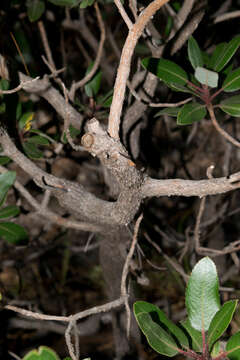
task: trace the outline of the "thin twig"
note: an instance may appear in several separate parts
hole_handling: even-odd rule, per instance
[[[23,316],[24,316],[39,320],[55,321],[59,321],[68,323],[73,321],[77,321],[86,317],[103,312],[108,312],[123,305],[125,303],[125,299],[124,297],[120,297],[120,298],[111,302],[104,304],[105,305],[96,306],[73,315],[67,316],[62,316],[48,315],[39,313],[24,309],[11,305],[7,305],[3,308],[13,311]]]
[[[214,24],[224,21],[239,17],[240,17],[240,10],[235,10],[237,11],[234,11],[222,14],[216,17],[213,22]]]
[[[56,67],[53,59],[51,50],[49,44],[47,36],[43,22],[41,20],[39,21],[38,22],[38,26],[39,30],[43,45],[48,61],[52,68],[53,69],[56,71]]]
[[[135,225],[134,230],[133,238],[131,246],[125,261],[122,273],[121,284],[121,297],[125,298],[125,306],[127,317],[127,336],[129,339],[130,333],[131,312],[128,301],[127,286],[126,282],[130,264],[132,257],[134,253],[137,241],[137,237],[139,229],[140,224],[143,218],[143,214],[141,214],[138,218]]]
[[[198,255],[199,253],[199,249],[201,248],[200,243],[200,224],[205,207],[206,199],[206,197],[202,197],[204,198],[200,199],[200,203],[199,210],[197,216],[196,222],[194,230],[194,234],[195,250]]]
[[[120,13],[127,26],[130,31],[133,25],[132,21],[131,21],[126,12],[123,6],[121,1],[119,0],[114,0],[114,2]]]
[[[103,48],[106,36],[106,33],[104,24],[99,7],[97,2],[95,2],[94,5],[99,26],[101,35],[100,36],[100,40],[99,44],[95,61],[93,66],[89,73],[81,80],[75,83],[73,83],[69,92],[69,97],[72,102],[74,99],[76,90],[85,85],[93,76],[97,70],[99,66],[100,62],[103,52]]]
[[[39,75],[38,77],[35,78],[27,81],[20,81],[20,83],[16,88],[9,90],[1,90],[0,88],[0,94],[12,94],[19,91],[19,90],[23,89],[24,86],[28,85],[33,82],[40,79]]]
[[[116,81],[115,81],[113,98],[110,110],[109,120],[108,127],[108,132],[110,136],[116,139],[119,139],[119,134],[120,120],[122,109],[125,93],[126,85],[130,70],[131,61],[134,50],[138,40],[142,33],[146,25],[151,18],[163,5],[170,0],[153,0],[145,9],[138,18],[136,22],[129,33],[124,45],[118,69]]]
[[[73,360],[79,360],[75,354],[74,348],[73,344],[71,340],[71,332],[73,325],[74,327],[75,322],[72,320],[70,320],[69,324],[65,332],[65,339],[68,349],[70,355]]]
[[[211,103],[207,106],[210,116],[210,117],[215,128],[220,134],[234,145],[239,148],[240,148],[240,142],[235,139],[224,130],[221,128],[216,119],[213,107]]]

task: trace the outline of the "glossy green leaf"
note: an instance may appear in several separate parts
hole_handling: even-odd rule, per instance
[[[230,92],[235,91],[240,89],[240,68],[239,68],[234,71],[228,74],[222,86],[225,92]]]
[[[31,1],[27,1],[27,14],[30,21],[32,22],[36,21],[41,17],[45,10],[45,4],[43,0],[29,0]]]
[[[24,356],[23,360],[60,360],[60,359],[56,352],[50,348],[45,346],[40,346],[38,350],[35,350],[37,349],[31,351]]]
[[[0,225],[0,237],[3,237],[6,242],[16,245],[21,244],[21,243],[26,241],[28,237],[28,235],[25,229],[21,226],[17,224],[10,222],[1,222]]]
[[[12,171],[8,171],[0,175],[0,206],[2,206],[5,200],[7,193],[9,189],[13,184],[16,178],[16,172]]]
[[[161,110],[154,115],[154,117],[157,117],[161,115],[166,115],[170,116],[177,117],[177,115],[181,108],[179,107],[171,107],[169,108],[165,108]]]
[[[221,44],[217,45],[219,46],[217,54],[215,54],[217,47],[215,50],[213,54],[214,58],[212,69],[218,72],[222,70],[227,64],[231,59],[237,50],[240,44],[240,37],[239,35],[235,37],[226,45]]]
[[[180,125],[188,125],[193,123],[202,119],[206,116],[207,111],[206,110],[205,105],[200,104],[196,103],[188,103],[190,104],[185,104],[178,113],[177,118],[177,124]]]
[[[188,348],[189,345],[187,337],[181,329],[171,321],[169,320],[163,311],[156,306],[150,303],[143,301],[137,301],[134,305],[134,313],[137,320],[139,316],[146,313],[146,314],[150,314],[153,321],[160,326],[163,326],[160,324],[162,324],[169,329],[167,330],[176,337],[179,342],[184,348]]]
[[[192,340],[192,348],[194,351],[201,352],[202,350],[202,336],[201,332],[193,328],[190,323],[188,319],[187,319],[183,321],[182,320],[181,324],[186,330],[188,333]]]
[[[196,40],[191,36],[188,41],[188,55],[189,61],[190,61],[193,68],[196,69],[197,67],[201,67],[203,66],[203,62],[202,53],[200,49]]]
[[[186,305],[188,316],[190,322],[192,327],[199,331],[205,330],[206,331],[208,330],[211,322],[216,313],[220,308],[219,286],[217,273],[215,263],[208,257],[203,257],[195,266],[189,279],[186,292]]]
[[[20,212],[19,208],[18,207],[13,205],[9,205],[4,208],[0,209],[0,219],[5,218],[17,216]]]
[[[80,8],[85,8],[89,6],[93,5],[93,4],[95,0],[82,0],[80,4]]]
[[[61,6],[66,6],[73,7],[78,5],[79,1],[80,0],[47,0],[50,2],[54,4],[54,5]]]
[[[154,74],[160,78],[160,79],[168,84],[175,83],[173,84],[184,85],[187,83],[188,79],[187,73],[179,66],[173,62],[168,60],[163,59],[151,58],[146,58],[142,60],[142,64],[146,69]]]
[[[226,345],[226,350],[227,352],[226,357],[231,360],[240,360],[240,331],[238,332],[232,336],[231,336]]]
[[[210,58],[208,65],[209,68],[213,70],[217,71],[216,69],[218,65],[218,63],[222,58],[225,52],[225,50],[228,44],[225,42],[218,44],[215,49],[211,57]]]
[[[38,159],[43,157],[43,153],[38,149],[36,145],[30,142],[26,141],[23,144],[23,148],[27,156],[33,159]]]
[[[217,313],[216,313],[211,322],[208,331],[208,341],[209,347],[211,350],[212,345],[216,342],[215,341],[219,339],[224,332],[225,332],[231,321],[237,305],[238,300],[233,300],[226,302]]]
[[[218,85],[218,77],[219,79],[218,73],[208,70],[202,67],[197,67],[194,75],[195,77],[201,84],[206,85],[212,88],[217,87]]]
[[[226,113],[232,116],[239,117],[240,117],[240,95],[236,95],[236,96],[231,97],[224,100],[219,104],[219,107]]]
[[[32,112],[27,112],[23,114],[20,119],[18,125],[19,123],[19,127],[22,131],[26,125],[27,124],[33,120],[34,113]]]
[[[166,83],[167,86],[174,91],[179,92],[181,92],[193,94],[195,95],[195,92],[194,91],[190,89],[185,86],[173,83]]]
[[[102,75],[102,71],[100,70],[98,70],[92,78],[85,86],[84,88],[87,95],[87,96],[91,97],[95,97],[97,94],[100,88]],[[91,70],[94,64],[92,63],[88,68],[86,74],[87,75]]]
[[[46,138],[39,135],[35,135],[37,136],[32,136],[27,139],[28,142],[40,145],[49,145],[49,140]]]
[[[147,313],[140,313],[136,318],[137,321],[139,326],[146,337],[149,344],[155,351],[161,354],[166,356],[171,357],[175,356],[178,352],[178,349],[176,344],[172,337],[162,328],[156,323],[152,320],[151,316]]]

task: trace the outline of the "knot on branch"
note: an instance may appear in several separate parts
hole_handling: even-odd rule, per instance
[[[129,156],[127,151],[120,141],[111,137],[106,130],[102,128],[97,119],[93,118],[88,123],[86,127],[87,128],[87,132],[82,138],[81,142],[86,151],[90,152],[94,157],[97,156],[101,162],[114,176],[122,189],[131,188],[138,188],[142,185],[143,179],[143,174],[137,169],[135,164]]]

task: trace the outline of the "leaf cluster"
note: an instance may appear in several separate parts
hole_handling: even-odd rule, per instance
[[[227,357],[231,360],[240,360],[240,331],[230,337],[227,342],[225,351],[220,350],[220,339],[228,327],[231,321],[237,306],[237,300],[231,300],[225,303],[221,306],[220,302],[218,277],[215,265],[210,258],[205,257],[196,264],[193,270],[188,283],[186,291],[186,299],[187,318],[178,326],[168,319],[164,312],[156,306],[144,301],[137,301],[134,305],[134,313],[139,326],[146,337],[149,344],[154,350],[163,355],[171,357],[179,353],[194,359],[209,359],[209,353],[211,358],[219,360]]]
[[[233,69],[233,63],[229,64],[240,45],[240,34],[232,39],[229,43],[219,43],[210,57],[204,52],[200,48],[196,40],[191,36],[188,41],[188,58],[195,72],[190,77],[183,68],[171,61],[162,58],[160,59],[148,57],[142,60],[142,64],[146,69],[154,74],[166,84],[170,88],[175,91],[180,92],[189,93],[194,96],[193,100],[189,103],[177,108],[165,108],[157,113],[155,117],[165,114],[171,116],[177,116],[177,125],[188,125],[200,120],[206,116],[209,104],[211,104],[216,97],[222,93],[234,92],[240,89],[240,68]],[[232,116],[240,116],[240,95],[236,95],[222,100],[213,106],[219,108],[224,112]],[[212,93],[212,89],[218,87],[220,82],[221,84],[218,90]]]

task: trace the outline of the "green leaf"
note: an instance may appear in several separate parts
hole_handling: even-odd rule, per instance
[[[179,66],[173,62],[168,60],[163,59],[151,58],[146,58],[142,60],[142,64],[146,69],[154,74],[160,78],[160,79],[168,84],[175,83],[173,84],[184,85],[187,83],[188,79],[187,73]]]
[[[32,142],[25,141],[23,144],[23,148],[28,157],[32,158],[33,159],[38,159],[43,157],[43,153],[37,148],[35,144],[31,143]]]
[[[98,70],[92,78],[85,86],[84,88],[86,93],[88,97],[92,97],[96,96],[100,88],[102,75],[102,71],[100,70]],[[86,75],[90,72],[93,66],[93,62],[88,68],[86,72]]]
[[[178,352],[178,349],[176,344],[172,337],[163,329],[156,323],[152,320],[151,316],[147,313],[140,313],[136,318],[137,321],[139,326],[146,337],[149,344],[155,351],[161,354],[166,356],[171,357],[175,356]]]
[[[213,88],[218,86],[218,73],[208,70],[202,67],[197,67],[194,75],[195,77],[201,84],[206,85]]]
[[[31,1],[27,1],[27,14],[30,21],[33,22],[38,20],[44,12],[45,10],[45,4],[43,0],[29,0]]]
[[[186,330],[190,336],[192,340],[192,347],[194,351],[201,352],[202,350],[202,336],[201,332],[193,328],[190,323],[189,319],[185,319],[187,320],[182,321],[181,324]]]
[[[193,68],[196,69],[197,67],[201,67],[203,66],[203,62],[202,53],[200,49],[196,40],[191,36],[188,41],[188,55],[189,61],[190,61]]]
[[[0,114],[2,114],[6,112],[6,105],[4,102],[0,104]]]
[[[220,354],[221,350],[221,345],[220,341],[217,341],[213,346],[211,353],[211,358],[215,358],[216,357]]]
[[[227,352],[226,357],[231,360],[240,360],[240,331],[238,332],[232,336],[231,336],[226,345],[226,350]]]
[[[159,116],[160,115],[166,115],[170,116],[177,117],[177,115],[181,108],[179,107],[171,107],[169,108],[165,108],[161,110],[154,115],[154,118]]]
[[[138,316],[143,314],[144,313],[150,314],[155,323],[156,323],[161,327],[163,323],[166,329],[167,326],[168,331],[176,337],[179,342],[184,348],[188,348],[189,345],[187,337],[181,329],[171,321],[169,320],[163,311],[153,304],[143,301],[138,301],[134,303],[134,313],[137,320]]]
[[[27,112],[23,114],[20,119],[18,125],[19,123],[19,127],[21,130],[25,128],[27,124],[31,123],[33,119],[34,113],[35,112]]]
[[[4,90],[8,90],[10,85],[10,82],[8,80],[4,79],[0,79],[0,89],[4,91]]]
[[[61,6],[66,6],[73,7],[78,5],[79,1],[80,0],[47,0],[50,2],[54,4],[54,5]]]
[[[0,165],[5,165],[11,161],[11,159],[9,157],[5,156],[0,156]]]
[[[228,44],[225,42],[218,44],[215,49],[211,57],[210,58],[208,65],[210,69],[217,71],[218,62],[221,60],[223,55],[224,55],[225,51],[226,48]]]
[[[192,327],[199,331],[203,330],[207,331],[212,320],[217,311],[220,309],[220,301],[218,288],[219,288],[218,278],[215,263],[208,257],[203,257],[195,266],[188,282],[186,293],[186,306],[188,314],[188,317]]]
[[[7,172],[0,175],[0,206],[2,206],[5,200],[7,193],[9,189],[13,184],[16,178],[16,172],[14,171],[7,171]]]
[[[225,92],[230,92],[235,91],[240,89],[240,68],[239,68],[234,71],[228,74],[222,86]]]
[[[212,345],[216,342],[226,330],[232,319],[234,312],[235,312],[238,301],[239,300],[232,300],[225,303],[224,304],[218,312],[217,312],[212,320],[208,330],[208,341],[209,347],[211,350]]]
[[[28,142],[40,145],[49,145],[49,140],[46,138],[41,136],[41,135],[38,135],[30,137],[27,139]]]
[[[224,100],[218,105],[221,109],[223,111],[231,116],[240,117],[240,95],[235,95],[237,96],[233,96]]]
[[[56,352],[50,348],[45,346],[40,346],[38,350],[35,350],[37,349],[31,351],[24,356],[23,360],[60,360],[60,359]]]
[[[69,129],[70,135],[72,139],[76,138],[80,133],[81,131],[75,128],[70,124]],[[66,136],[65,132],[63,138],[63,143],[66,144],[68,142]]]
[[[218,45],[213,53],[214,61],[211,58],[210,63],[212,65],[213,70],[218,72],[222,70],[231,59],[237,50],[240,44],[240,37],[239,35],[235,37],[227,44],[223,43]]]
[[[17,224],[10,222],[4,222],[0,223],[0,237],[2,237],[9,243],[16,245],[20,244],[26,241],[28,237],[28,235],[25,229],[21,226]]]
[[[85,8],[89,6],[93,5],[93,4],[95,0],[83,0],[80,5],[80,8]]]
[[[0,210],[0,219],[4,218],[13,217],[17,216],[20,212],[19,208],[18,207],[13,205],[10,205]]]
[[[177,118],[177,124],[180,125],[188,125],[193,123],[202,119],[206,116],[207,111],[206,110],[205,105],[200,104],[196,103],[188,103],[190,104],[185,104],[178,113]]]

